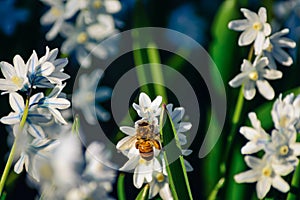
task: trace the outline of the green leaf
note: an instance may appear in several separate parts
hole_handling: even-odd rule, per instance
[[[117,185],[117,191],[118,199],[121,200],[126,200],[125,190],[124,185],[125,174],[121,173],[118,178]]]
[[[212,27],[212,33],[213,39],[209,50],[213,60],[216,65],[219,72],[213,71],[211,73],[212,76],[217,73],[221,73],[222,78],[226,83],[233,78],[232,75],[239,70],[238,65],[241,63],[237,59],[238,50],[237,39],[238,33],[228,29],[228,24],[231,20],[240,18],[240,13],[237,2],[236,0],[227,0],[222,3],[214,19]],[[215,68],[211,68],[211,70],[215,70]],[[215,86],[218,88],[218,85]]]
[[[149,188],[150,188],[149,184],[146,184],[144,187],[139,193],[136,198],[136,200],[147,200],[149,196]]]
[[[181,152],[181,148],[175,128],[171,117],[167,111],[165,105],[163,105],[162,112],[160,119],[161,128],[160,132],[162,140],[162,144],[164,151],[164,157],[166,162],[166,166],[168,174],[169,183],[174,200],[175,199],[185,200],[186,199],[193,199],[188,179],[185,166],[183,157]]]

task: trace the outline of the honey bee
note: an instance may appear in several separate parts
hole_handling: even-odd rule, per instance
[[[144,159],[148,161],[152,160],[154,156],[154,151],[153,147],[159,150],[161,149],[160,138],[160,137],[159,133],[156,133],[154,125],[153,125],[148,122],[143,120],[143,121],[138,122],[136,131],[136,135],[129,140],[119,148],[120,150],[128,148],[132,147],[130,146],[135,144],[135,148],[139,150],[140,156]]]

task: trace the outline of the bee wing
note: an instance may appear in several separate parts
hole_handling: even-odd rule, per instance
[[[137,138],[136,136],[128,136],[126,137],[125,137],[119,141],[116,147],[118,150],[123,151],[129,149],[133,146],[134,146]]]

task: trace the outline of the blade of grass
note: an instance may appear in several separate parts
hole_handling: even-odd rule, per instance
[[[142,190],[141,190],[136,198],[136,200],[147,200],[149,196],[149,187],[150,189],[149,184],[146,184]]]
[[[118,199],[121,200],[126,200],[125,190],[124,185],[125,174],[121,173],[120,174],[117,181],[117,191]]]
[[[166,166],[168,174],[169,182],[172,194],[174,199],[178,199],[182,200],[187,199],[193,199],[187,175],[183,157],[181,154],[181,148],[177,134],[171,117],[167,111],[165,105],[163,105],[161,117],[160,118],[161,130],[160,130],[164,152],[164,157],[166,162]]]

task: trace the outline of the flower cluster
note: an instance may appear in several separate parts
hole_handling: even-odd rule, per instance
[[[121,3],[117,0],[66,0],[68,1],[60,0],[51,1],[49,0],[40,0],[51,8],[41,18],[41,24],[45,25],[49,25],[53,24],[51,29],[46,35],[46,40],[53,40],[60,32],[60,35],[66,38],[61,47],[62,53],[67,54],[75,53],[77,59],[81,66],[86,68],[91,66],[92,60],[90,53],[99,58],[106,58],[109,53],[115,51],[115,46],[111,44],[110,48],[98,44],[107,37],[117,32],[114,20],[111,14],[118,12],[121,8]],[[75,18],[75,23],[71,21]]]
[[[282,99],[281,94],[275,102],[271,111],[274,127],[270,135],[262,128],[261,123],[257,118],[255,113],[249,113],[249,118],[253,127],[244,126],[240,128],[240,133],[244,135],[249,141],[241,150],[242,154],[253,154],[263,150],[265,153],[261,159],[253,156],[245,155],[245,163],[252,169],[234,176],[236,182],[241,183],[245,182],[249,183],[253,182],[257,182],[256,187],[258,199],[264,198],[272,186],[282,192],[287,192],[290,188],[289,184],[281,177],[287,175],[294,171],[296,166],[298,165],[298,157],[300,154],[300,143],[296,141],[298,131],[299,133],[300,115],[300,95],[294,98],[294,94],[291,94]]]
[[[35,177],[32,165],[32,161],[37,154],[41,151],[48,150],[56,143],[43,129],[50,123],[67,124],[60,111],[68,108],[70,103],[61,92],[66,84],[62,82],[70,77],[62,71],[69,61],[64,58],[57,59],[58,49],[50,50],[47,46],[45,55],[39,59],[35,51],[26,63],[18,54],[14,57],[12,65],[4,61],[0,63],[2,73],[5,79],[0,79],[0,90],[5,91],[1,94],[8,94],[10,105],[13,111],[0,119],[1,122],[12,126],[13,133],[15,137],[18,161],[15,165],[14,169],[16,173],[22,172],[24,164],[27,172],[33,177]],[[48,88],[48,94],[41,92],[33,94],[36,88]],[[26,100],[22,97],[26,95]]]
[[[160,130],[160,126],[158,118],[162,112],[160,107],[162,100],[161,96],[156,97],[156,99],[152,101],[145,93],[141,93],[139,97],[139,104],[133,103],[133,107],[142,119],[136,121],[134,127],[130,127],[124,126],[120,127],[121,131],[128,135],[118,142],[116,148],[122,152],[129,159],[120,170],[134,170],[133,180],[135,188],[141,188],[144,182],[149,183],[150,189],[149,198],[153,198],[159,193],[162,199],[173,199],[170,190],[168,180],[168,175],[166,171],[166,163],[163,156],[161,146],[159,130]],[[185,110],[182,106],[174,109],[172,104],[168,104],[167,109],[171,116],[179,138],[180,144],[183,145],[187,143],[186,137],[183,133],[191,129],[192,125],[188,122],[182,122]],[[185,159],[185,164],[187,171],[192,171],[193,169],[189,163]],[[182,151],[182,155],[188,155],[193,152],[187,149]]]
[[[236,31],[242,31],[238,41],[239,46],[246,46],[252,44],[256,57],[253,63],[249,60],[244,60],[244,61],[241,67],[241,73],[237,75],[234,79],[229,82],[230,86],[235,87],[243,85],[244,89],[244,97],[248,100],[253,99],[256,93],[256,86],[259,92],[267,99],[270,100],[274,98],[275,94],[273,89],[267,80],[273,80],[282,78],[282,73],[277,68],[276,62],[288,67],[293,64],[292,57],[287,54],[282,48],[294,48],[297,44],[292,40],[283,36],[289,34],[289,29],[284,29],[271,35],[271,27],[269,23],[267,23],[267,14],[265,8],[261,7],[257,14],[247,9],[243,8],[241,10],[246,19],[231,21],[228,25],[229,28]]]
[[[44,199],[65,199],[69,200],[94,199],[110,199],[108,194],[112,189],[112,184],[115,179],[115,170],[111,169],[116,167],[110,162],[110,154],[105,148],[103,144],[96,142],[92,142],[87,148],[84,154],[82,152],[81,142],[76,134],[72,133],[69,128],[65,131],[59,130],[60,137],[57,139],[61,142],[50,152],[45,153],[35,157],[34,161],[36,177],[38,176],[39,184],[36,184],[34,180],[32,185],[37,188]]]

